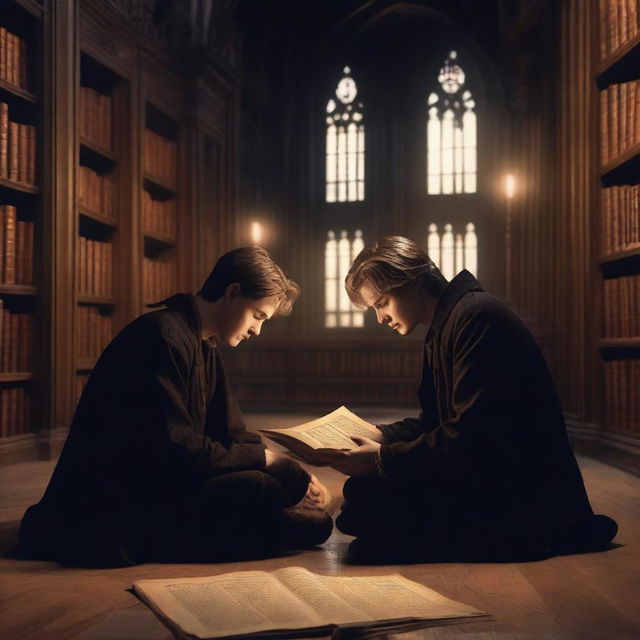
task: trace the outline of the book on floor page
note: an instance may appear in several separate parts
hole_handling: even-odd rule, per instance
[[[249,637],[291,638],[333,634],[334,638],[368,638],[384,633],[396,633],[422,628],[466,622],[490,617],[486,613],[448,598],[418,583],[409,580],[398,574],[370,576],[326,576],[314,573],[302,567],[288,567],[271,572],[259,571],[236,572],[207,577],[141,580],[134,583],[134,591],[178,637],[200,640],[227,639]]]
[[[377,427],[367,422],[343,406],[334,411],[312,421],[289,428],[259,429],[262,434],[287,448],[308,463],[318,465],[322,465],[322,452],[329,450],[350,450],[358,447],[349,436],[354,435],[367,437],[373,439],[379,437],[380,431]]]

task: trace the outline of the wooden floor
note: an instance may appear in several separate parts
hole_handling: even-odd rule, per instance
[[[451,597],[493,614],[493,621],[430,629],[394,637],[412,639],[549,640],[605,640],[621,638],[640,639],[640,479],[589,459],[579,460],[594,509],[616,519],[620,528],[615,547],[603,553],[560,557],[539,562],[516,564],[427,564],[370,567],[341,564],[350,538],[337,532],[319,549],[289,556],[248,563],[172,565],[150,564],[123,569],[89,570],[62,568],[53,563],[12,559],[4,556],[15,540],[18,522],[25,508],[39,498],[54,465],[48,462],[24,463],[0,468],[0,545],[0,639],[5,640],[29,639],[140,640],[170,640],[170,634],[127,589],[138,579],[211,575],[235,570],[258,569],[270,570],[297,564],[320,573],[362,575],[397,572]],[[256,415],[247,417],[251,427],[294,425],[312,416],[275,416]],[[338,497],[344,476],[322,468],[319,474]],[[380,413],[361,414],[372,421],[388,421]]]

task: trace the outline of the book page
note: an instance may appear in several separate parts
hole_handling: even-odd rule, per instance
[[[371,620],[370,616],[342,599],[329,588],[322,579],[324,576],[317,575],[302,567],[288,567],[274,572],[274,574],[289,591],[305,602],[315,611],[321,624],[346,624],[358,622],[366,623]]]
[[[357,445],[348,437],[353,434],[371,438],[380,432],[377,428],[350,411],[346,407],[342,406],[334,411],[313,421],[287,429],[260,430],[264,433],[284,434],[299,439],[313,449],[327,448],[334,449],[354,449]]]
[[[184,633],[204,638],[224,637],[230,635],[253,634],[272,629],[281,629],[318,627],[318,618],[312,609],[285,588],[273,575],[266,572],[231,572],[220,576],[170,580],[142,580],[133,584],[136,590],[164,620],[177,627]]]
[[[364,626],[373,621],[412,619],[419,618],[429,620],[435,620],[486,615],[477,609],[452,600],[418,583],[409,580],[398,574],[356,577],[318,575],[300,567],[290,567],[274,572],[283,585],[313,608],[322,624],[347,624],[360,623]]]
[[[451,600],[432,590],[397,574],[381,576],[347,577],[318,576],[319,580],[338,597],[374,620],[382,620],[412,618],[421,618],[429,620],[445,619],[486,615],[481,611],[467,605]]]

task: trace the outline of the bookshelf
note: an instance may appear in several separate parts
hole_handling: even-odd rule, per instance
[[[602,363],[604,396],[602,406],[602,426],[606,432],[634,437],[640,436],[640,305],[640,37],[638,4],[629,0],[599,0],[599,61],[595,66],[595,79],[599,91],[600,191],[600,244],[597,264],[601,275],[602,289],[601,338],[597,341]]]
[[[74,360],[75,381],[72,386],[72,406],[75,406],[97,357],[113,336],[118,305],[117,283],[114,277],[116,256],[118,249],[118,228],[122,213],[117,195],[124,188],[120,159],[129,149],[118,147],[123,136],[127,120],[119,116],[126,112],[129,92],[127,81],[106,65],[81,50],[77,99],[78,115],[78,145],[76,183],[77,230],[75,256],[76,274],[74,324],[75,331]]]
[[[11,56],[0,45],[0,155],[0,463],[54,456],[65,438],[79,397],[104,346],[139,314],[148,311],[145,304],[180,291],[193,291],[203,275],[192,266],[230,247],[231,235],[222,241],[216,233],[219,211],[231,210],[232,188],[218,189],[209,166],[199,164],[198,145],[204,130],[215,132],[221,155],[233,167],[235,84],[222,60],[211,60],[206,76],[190,78],[185,63],[168,45],[151,20],[143,26],[127,7],[95,0],[56,3],[31,0],[4,0],[0,14],[1,39],[5,46],[10,32]],[[190,207],[199,208],[201,184],[216,192],[220,208],[192,213]]]
[[[36,261],[42,215],[42,199],[37,158],[40,144],[43,94],[40,80],[42,24],[42,10],[26,2],[10,1],[6,10],[0,12],[0,439],[29,433],[36,407],[37,389],[35,383],[39,374],[39,365],[34,356],[34,339],[41,304]]]
[[[141,218],[143,243],[142,260],[142,306],[164,299],[175,292],[178,279],[177,255],[178,251],[177,230],[177,221],[179,200],[178,177],[178,160],[180,133],[180,124],[172,117],[149,101],[145,104],[142,158],[143,170],[141,200]]]

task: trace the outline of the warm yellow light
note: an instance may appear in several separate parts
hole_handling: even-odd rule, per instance
[[[505,186],[505,195],[507,199],[513,199],[515,194],[516,184],[515,178],[513,174],[509,173],[510,174],[506,174],[504,186]]]
[[[254,244],[260,244],[263,239],[263,230],[262,226],[259,222],[255,221],[251,223],[251,239]]]

